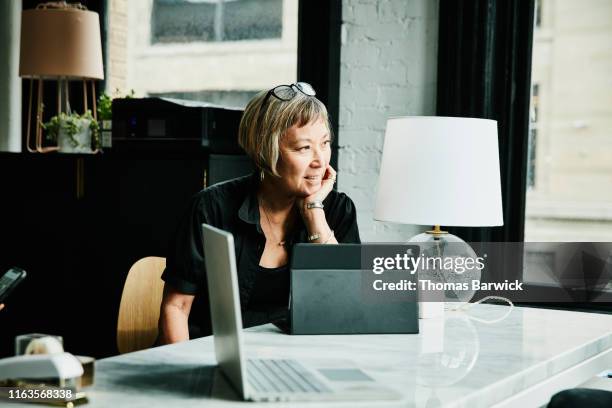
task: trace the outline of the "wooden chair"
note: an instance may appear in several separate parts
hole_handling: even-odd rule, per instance
[[[163,292],[164,283],[161,279],[161,275],[165,267],[166,259],[158,257],[147,257],[139,260],[131,267],[125,282],[120,304],[117,327],[117,344],[120,354],[148,348],[153,345],[158,335],[158,322]]]

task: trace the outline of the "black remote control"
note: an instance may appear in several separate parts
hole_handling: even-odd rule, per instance
[[[22,269],[17,267],[13,267],[6,272],[0,279],[0,303],[3,303],[8,296],[14,289],[26,276],[26,272]]]

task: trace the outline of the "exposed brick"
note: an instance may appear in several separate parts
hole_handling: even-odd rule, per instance
[[[339,126],[339,188],[352,198],[357,208],[357,215],[362,241],[405,241],[420,231],[420,227],[378,222],[373,220],[377,186],[386,122],[390,116],[409,115],[435,115],[437,19],[438,6],[436,0],[343,0],[344,37],[341,54],[341,72]]]
[[[435,0],[407,0],[403,1],[389,0],[379,0],[377,7],[379,21],[385,21],[404,20],[412,18],[429,18],[433,16],[437,17],[438,9],[438,2]]]
[[[373,21],[367,25],[356,25],[350,26],[350,30],[348,32],[348,39],[350,42],[352,37],[357,40],[363,39],[371,41],[387,41],[399,38],[405,38],[410,32],[410,28],[411,24],[391,23],[386,23]]]
[[[369,24],[377,19],[377,9],[376,5],[374,1],[370,1],[363,4],[359,4],[355,5],[353,13],[354,13],[353,18],[354,17],[353,23],[360,25],[365,25]]]
[[[396,86],[382,86],[377,88],[376,102],[376,106],[383,107],[407,107],[411,106],[413,102],[412,100],[414,89],[404,85],[400,85]]]
[[[361,128],[368,128],[375,125],[384,125],[388,117],[388,115],[385,110],[372,105],[368,107],[358,107],[355,112],[354,119],[350,126],[352,128],[360,129]]]
[[[409,16],[409,8],[407,3],[411,3],[408,1],[401,2],[397,1],[384,0],[378,2],[377,8],[378,16],[379,21],[384,22],[390,22],[407,19]]]
[[[400,59],[407,60],[410,58],[414,58],[417,50],[421,51],[420,43],[422,40],[422,33],[412,33],[400,38],[393,39],[392,41],[384,42],[379,45],[380,54],[379,55],[382,62],[390,59]]]
[[[375,84],[370,85],[364,84],[353,84],[353,86],[346,86],[341,89],[341,98],[346,101],[351,101],[351,105],[347,105],[347,107],[351,107],[356,106],[356,101],[361,101],[368,100],[372,94],[377,92],[379,86]]]
[[[353,66],[361,64],[369,65],[372,59],[376,60],[379,58],[381,51],[380,45],[368,42],[349,42],[341,49],[342,60],[352,61]]]
[[[383,62],[377,61],[372,64],[373,65],[356,67],[349,72],[347,77],[349,84],[357,86],[367,86],[372,84],[385,85],[405,84],[408,74],[408,68],[403,62],[397,61]]]
[[[342,10],[342,20],[345,21],[354,21],[355,17],[354,16],[354,6],[350,5],[344,5],[343,3]]]
[[[106,71],[111,73],[106,80],[106,87],[107,91],[112,93],[116,88],[125,89],[127,81],[127,26],[128,22],[127,17],[127,0],[111,0],[109,3],[109,21],[111,25],[108,35],[108,40],[109,44],[108,53],[109,69]]]
[[[348,130],[349,129],[342,131],[342,139],[339,140],[341,148],[349,146],[355,148],[377,148],[381,149],[383,140],[382,135],[382,131],[374,132],[368,129]]]

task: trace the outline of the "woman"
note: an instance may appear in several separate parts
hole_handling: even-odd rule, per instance
[[[293,244],[300,242],[331,244],[360,241],[354,204],[346,195],[333,190],[336,173],[329,163],[331,156],[331,132],[326,107],[316,98],[313,88],[304,82],[290,85],[281,85],[258,94],[249,102],[242,116],[239,131],[239,143],[256,165],[257,170],[254,174],[214,185],[196,194],[186,215],[181,221],[163,276],[165,285],[160,317],[160,339],[163,344],[176,342],[211,334],[211,328],[204,257],[202,241],[201,224],[206,223],[231,232],[234,236],[243,323],[245,327],[271,322],[284,317],[287,311],[289,292],[289,261]]]

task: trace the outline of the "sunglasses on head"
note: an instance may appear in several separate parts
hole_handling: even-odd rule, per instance
[[[288,101],[292,99],[300,92],[305,95],[310,96],[315,96],[316,93],[313,87],[309,84],[305,82],[298,82],[293,84],[287,85],[280,85],[273,88],[267,93],[262,104],[263,107],[271,95],[278,99],[282,101]]]

